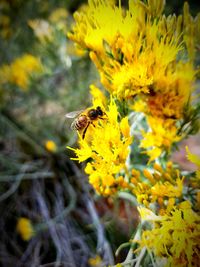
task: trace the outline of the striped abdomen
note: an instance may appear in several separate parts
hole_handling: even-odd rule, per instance
[[[88,124],[88,117],[85,115],[81,115],[75,119],[72,124],[71,127],[73,130],[81,130],[85,128]]]

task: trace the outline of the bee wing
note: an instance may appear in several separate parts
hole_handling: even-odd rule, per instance
[[[72,119],[76,117],[81,114],[84,110],[81,110],[77,111],[73,111],[66,114],[65,115],[66,118],[71,118]]]
[[[71,128],[74,132],[76,129],[76,118],[72,123],[71,126]]]

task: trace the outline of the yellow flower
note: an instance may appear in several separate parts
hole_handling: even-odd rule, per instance
[[[10,17],[6,15],[0,14],[0,36],[5,39],[7,39],[11,36],[13,31],[12,30],[10,26],[11,22],[10,24]]]
[[[188,160],[192,162],[192,163],[196,165],[197,168],[196,173],[197,178],[200,180],[200,156],[194,154],[190,152],[188,147],[186,147],[187,156]]]
[[[150,156],[149,162],[154,160],[160,156],[163,151],[165,151],[169,152],[171,147],[174,142],[177,142],[181,140],[182,136],[178,135],[178,130],[173,120],[165,120],[160,118],[149,116],[148,117],[148,123],[150,126],[150,131],[146,132],[142,131],[143,138],[141,142],[140,147],[147,149],[144,152],[149,156]]]
[[[130,108],[137,112],[144,112],[142,113],[146,112],[146,104],[144,100],[142,99],[136,99],[138,100],[134,101],[133,105],[130,105]]]
[[[28,85],[30,77],[33,73],[41,72],[42,71],[42,67],[41,63],[39,59],[29,54],[26,54],[21,57],[17,58],[9,65],[3,65],[0,70],[0,81],[3,83],[10,83],[19,86],[21,89],[26,90],[28,89]]]
[[[67,23],[68,11],[66,9],[62,8],[58,8],[54,10],[51,14],[49,18],[50,23],[51,21],[52,26],[56,28],[57,30],[61,30],[62,31],[65,33],[67,33]]]
[[[102,265],[102,260],[100,256],[98,255],[94,256],[96,257],[90,258],[89,258],[88,262],[90,267],[97,267]]]
[[[56,23],[63,20],[67,20],[66,19],[68,16],[68,11],[66,9],[62,8],[58,8],[54,10],[51,14],[49,18],[49,19],[52,23]]]
[[[187,267],[198,266],[200,259],[199,253],[200,227],[200,216],[195,213],[191,208],[191,205],[185,203],[179,207],[175,207],[170,213],[163,216],[159,216],[160,223],[155,215],[150,217],[150,219],[154,218],[156,219],[154,224],[152,230],[147,230],[143,231],[142,238],[140,242],[141,247],[145,247],[149,249],[154,252],[156,256],[166,258],[167,262],[166,266],[170,266]]]
[[[99,88],[92,84],[91,86],[90,84],[90,93],[92,97],[93,101],[93,105],[96,106],[102,106],[100,105],[106,106],[107,104],[107,100],[105,96],[101,90]]]
[[[126,27],[132,25],[136,25],[132,22],[137,18],[131,16],[130,12],[124,18],[121,6],[115,7],[111,1],[92,1],[88,0],[88,6],[79,12],[75,12],[74,16],[76,23],[73,28],[71,33],[67,34],[71,39],[79,43],[82,47],[89,48],[92,50],[103,51],[103,40],[106,40],[108,42],[113,40],[118,32],[119,32],[124,36],[128,37],[133,30],[135,30],[130,27]],[[112,19],[115,18],[115,20]]]
[[[18,220],[16,229],[17,231],[20,235],[23,240],[26,241],[30,240],[34,235],[34,230],[31,222],[28,218],[20,217],[22,218],[18,218],[20,219]]]
[[[196,201],[195,206],[198,211],[200,211],[200,156],[195,154],[191,153],[188,147],[186,145],[186,151],[188,160],[192,162],[192,163],[196,165],[196,169],[197,168],[195,173],[195,177],[191,177],[189,178],[189,182],[188,186],[192,188],[194,190],[195,198]]]
[[[183,184],[184,178],[179,176],[179,171],[171,167],[162,168],[159,164],[154,164],[154,168],[151,172],[147,169],[143,170],[144,177],[134,170],[131,171],[133,176],[130,180],[132,185],[129,185],[129,188],[132,188],[132,192],[136,197],[138,202],[148,208],[152,204],[157,204],[157,210],[159,214],[169,212],[173,207],[175,200],[181,199],[183,192]],[[132,179],[136,177],[136,181]]]
[[[144,207],[140,206],[137,208],[140,214],[140,216],[143,222],[144,221],[158,221],[162,220],[162,217],[160,216],[158,216],[149,209],[148,209]]]
[[[84,140],[79,134],[79,144],[80,148],[75,149],[71,148],[75,153],[77,157],[73,159],[80,161],[81,162],[90,159],[90,162],[87,162],[85,170],[88,175],[89,173],[89,181],[93,186],[98,193],[105,195],[109,192],[113,193],[117,191],[118,186],[120,187],[122,183],[120,178],[118,179],[120,173],[124,173],[126,169],[126,160],[128,156],[129,152],[129,146],[132,141],[130,134],[130,128],[128,124],[128,120],[126,117],[120,120],[121,122],[118,121],[118,114],[117,107],[113,99],[111,99],[108,109],[103,119],[95,122],[95,127],[92,125],[89,126],[86,134]],[[104,109],[102,102],[101,104],[102,109]],[[98,105],[100,104],[98,101]]]
[[[144,93],[148,93],[149,91],[148,87],[153,84],[153,77],[148,75],[146,66],[141,64],[138,64],[134,62],[131,66],[131,64],[125,64],[121,66],[120,63],[113,71],[111,78],[112,76],[112,81],[113,93],[115,88],[117,97],[121,99],[123,98],[127,98],[131,96],[133,96],[142,92]]]
[[[146,115],[148,124],[151,130],[147,132],[143,132],[143,139],[141,143],[141,147],[147,149],[146,154],[150,156],[150,161],[154,160],[161,155],[162,152],[165,151],[169,152],[172,145],[176,142],[180,141],[184,136],[179,133],[180,127],[180,123],[184,118],[189,116],[190,108],[191,104],[189,100],[193,89],[193,85],[194,77],[195,73],[191,64],[190,63],[186,63],[182,64],[177,64],[177,72],[172,72],[169,77],[166,73],[165,77],[160,77],[159,91],[157,92],[153,91],[149,94],[142,97],[142,99],[137,100],[136,104],[131,107],[137,111],[144,112]],[[140,104],[142,108],[138,107],[137,102],[144,102],[143,106]],[[186,109],[186,104],[188,106]]]
[[[175,95],[177,93],[178,100],[185,104],[191,91],[194,77],[196,73],[191,62],[185,63],[185,59],[180,56],[177,62],[177,57],[184,48],[181,35],[185,34],[184,29],[181,25],[182,21],[182,17],[170,16],[166,18],[162,13],[164,6],[164,1],[149,2],[145,3],[141,1],[129,1],[129,6],[127,10],[123,10],[120,1],[118,7],[109,1],[94,0],[88,2],[88,6],[82,11],[76,12],[74,16],[76,22],[68,36],[82,48],[91,50],[90,55],[97,67],[100,73],[102,82],[108,90],[119,98],[129,98],[137,94],[143,93],[147,94],[151,91],[162,93],[169,92]],[[188,24],[195,24],[192,26],[198,30],[197,18],[195,22],[188,22]],[[166,113],[172,112],[172,108],[166,108]],[[191,42],[196,38],[190,34]],[[189,10],[186,15],[189,17]],[[182,111],[177,111],[178,115]],[[187,24],[184,20],[185,26]]]
[[[184,101],[183,96],[178,95],[175,91],[170,91],[165,93],[161,92],[157,93],[152,96],[147,97],[147,105],[148,111],[145,111],[149,113],[153,116],[165,119],[169,118],[178,119],[182,117],[183,110],[183,106],[185,103],[185,99]]]
[[[72,42],[68,42],[67,44],[66,51],[67,49],[67,54],[70,56],[76,56],[81,57],[85,56],[87,51],[82,50],[78,45],[73,45],[73,44]]]
[[[56,143],[52,140],[47,140],[45,143],[45,148],[50,152],[56,152],[57,151],[57,147]]]

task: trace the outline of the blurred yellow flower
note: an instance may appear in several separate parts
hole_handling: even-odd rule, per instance
[[[49,17],[49,19],[52,23],[56,23],[63,20],[66,20],[67,16],[68,18],[68,13],[67,9],[63,8],[58,8],[54,10]]]
[[[89,175],[89,181],[93,186],[98,193],[103,195],[107,195],[115,193],[120,188],[126,186],[126,180],[119,174],[125,172],[126,168],[126,160],[128,156],[129,152],[129,146],[132,142],[132,138],[130,135],[130,129],[127,117],[121,119],[121,121],[118,121],[118,113],[116,104],[112,98],[108,106],[108,110],[106,110],[106,114],[103,119],[95,123],[95,128],[91,125],[88,129],[84,140],[79,134],[79,144],[80,148],[75,149],[69,148],[74,151],[77,157],[73,159],[80,162],[90,159],[92,160],[86,164],[85,171]],[[103,104],[98,102],[94,98],[94,103],[98,103],[103,109]]]
[[[64,32],[66,35],[67,33],[67,21],[68,13],[67,9],[63,8],[58,8],[54,10],[49,17],[49,20],[53,27]]]
[[[196,200],[195,206],[196,210],[200,211],[200,156],[195,154],[191,153],[188,147],[186,145],[186,151],[188,160],[192,162],[192,163],[196,165],[195,177],[190,177],[189,180],[188,186],[189,186],[194,190],[195,202]]]
[[[102,260],[100,256],[98,255],[94,256],[96,257],[90,258],[89,257],[88,263],[90,267],[98,267],[102,266]]]
[[[10,24],[10,17],[6,15],[0,14],[0,36],[5,39],[7,39],[11,36],[13,31],[12,30]]]
[[[24,241],[27,241],[31,239],[34,235],[34,229],[31,222],[28,218],[21,217],[20,219],[19,217],[17,224],[16,229],[19,234]]]
[[[57,151],[57,147],[56,143],[52,140],[47,140],[45,143],[45,148],[50,152],[56,152]]]
[[[0,69],[0,81],[2,84],[9,83],[19,86],[21,89],[26,90],[28,89],[28,85],[29,81],[30,78],[33,73],[37,73],[42,71],[42,66],[40,60],[32,55],[28,54],[26,54],[16,59],[9,65],[3,65]]]
[[[146,111],[147,106],[144,100],[140,98],[138,100],[137,98],[131,106],[130,104],[130,108],[134,110],[136,112],[141,112],[145,113]]]
[[[192,162],[192,163],[196,165],[197,169],[196,172],[197,180],[198,178],[200,183],[200,156],[198,155],[194,155],[196,154],[191,153],[188,147],[186,147],[187,156],[188,160]]]

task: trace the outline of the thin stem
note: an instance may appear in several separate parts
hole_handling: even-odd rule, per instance
[[[24,174],[25,176],[26,171],[29,167],[29,163],[25,164],[24,164],[21,169],[20,174],[16,176],[15,184],[14,182],[11,187],[4,193],[0,196],[0,202],[3,201],[9,197],[16,191],[20,184],[22,179],[23,179]]]
[[[122,249],[127,247],[131,245],[130,242],[126,242],[126,243],[121,244],[117,249],[115,253],[115,254],[117,257]]]
[[[68,193],[70,197],[69,196],[70,201],[68,206],[58,215],[53,218],[48,220],[48,223],[44,222],[44,223],[37,224],[35,227],[36,231],[40,231],[45,230],[49,228],[49,225],[54,224],[58,222],[68,215],[72,210],[74,210],[76,203],[76,197],[75,193],[67,179],[64,179],[64,185],[67,190]]]
[[[48,172],[48,171],[46,172],[42,172],[28,173],[24,173],[23,176],[24,176],[23,179],[24,180],[41,179],[48,178],[54,178],[55,176],[56,175],[52,172]],[[0,182],[11,182],[19,180],[18,175],[4,175],[0,176]]]
[[[4,123],[5,123],[16,132],[16,135],[20,137],[22,139],[27,142],[35,149],[36,149],[39,154],[46,154],[46,150],[41,146],[26,133],[22,130],[21,130],[19,126],[5,114],[1,112],[0,115],[2,121],[3,119]]]
[[[140,267],[140,264],[146,252],[146,248],[145,247],[143,248],[142,249],[138,257],[137,258],[137,262],[135,266],[136,267]]]
[[[151,259],[151,260],[153,267],[157,267],[157,264],[155,262],[152,254],[149,250],[148,248],[147,251]]]

